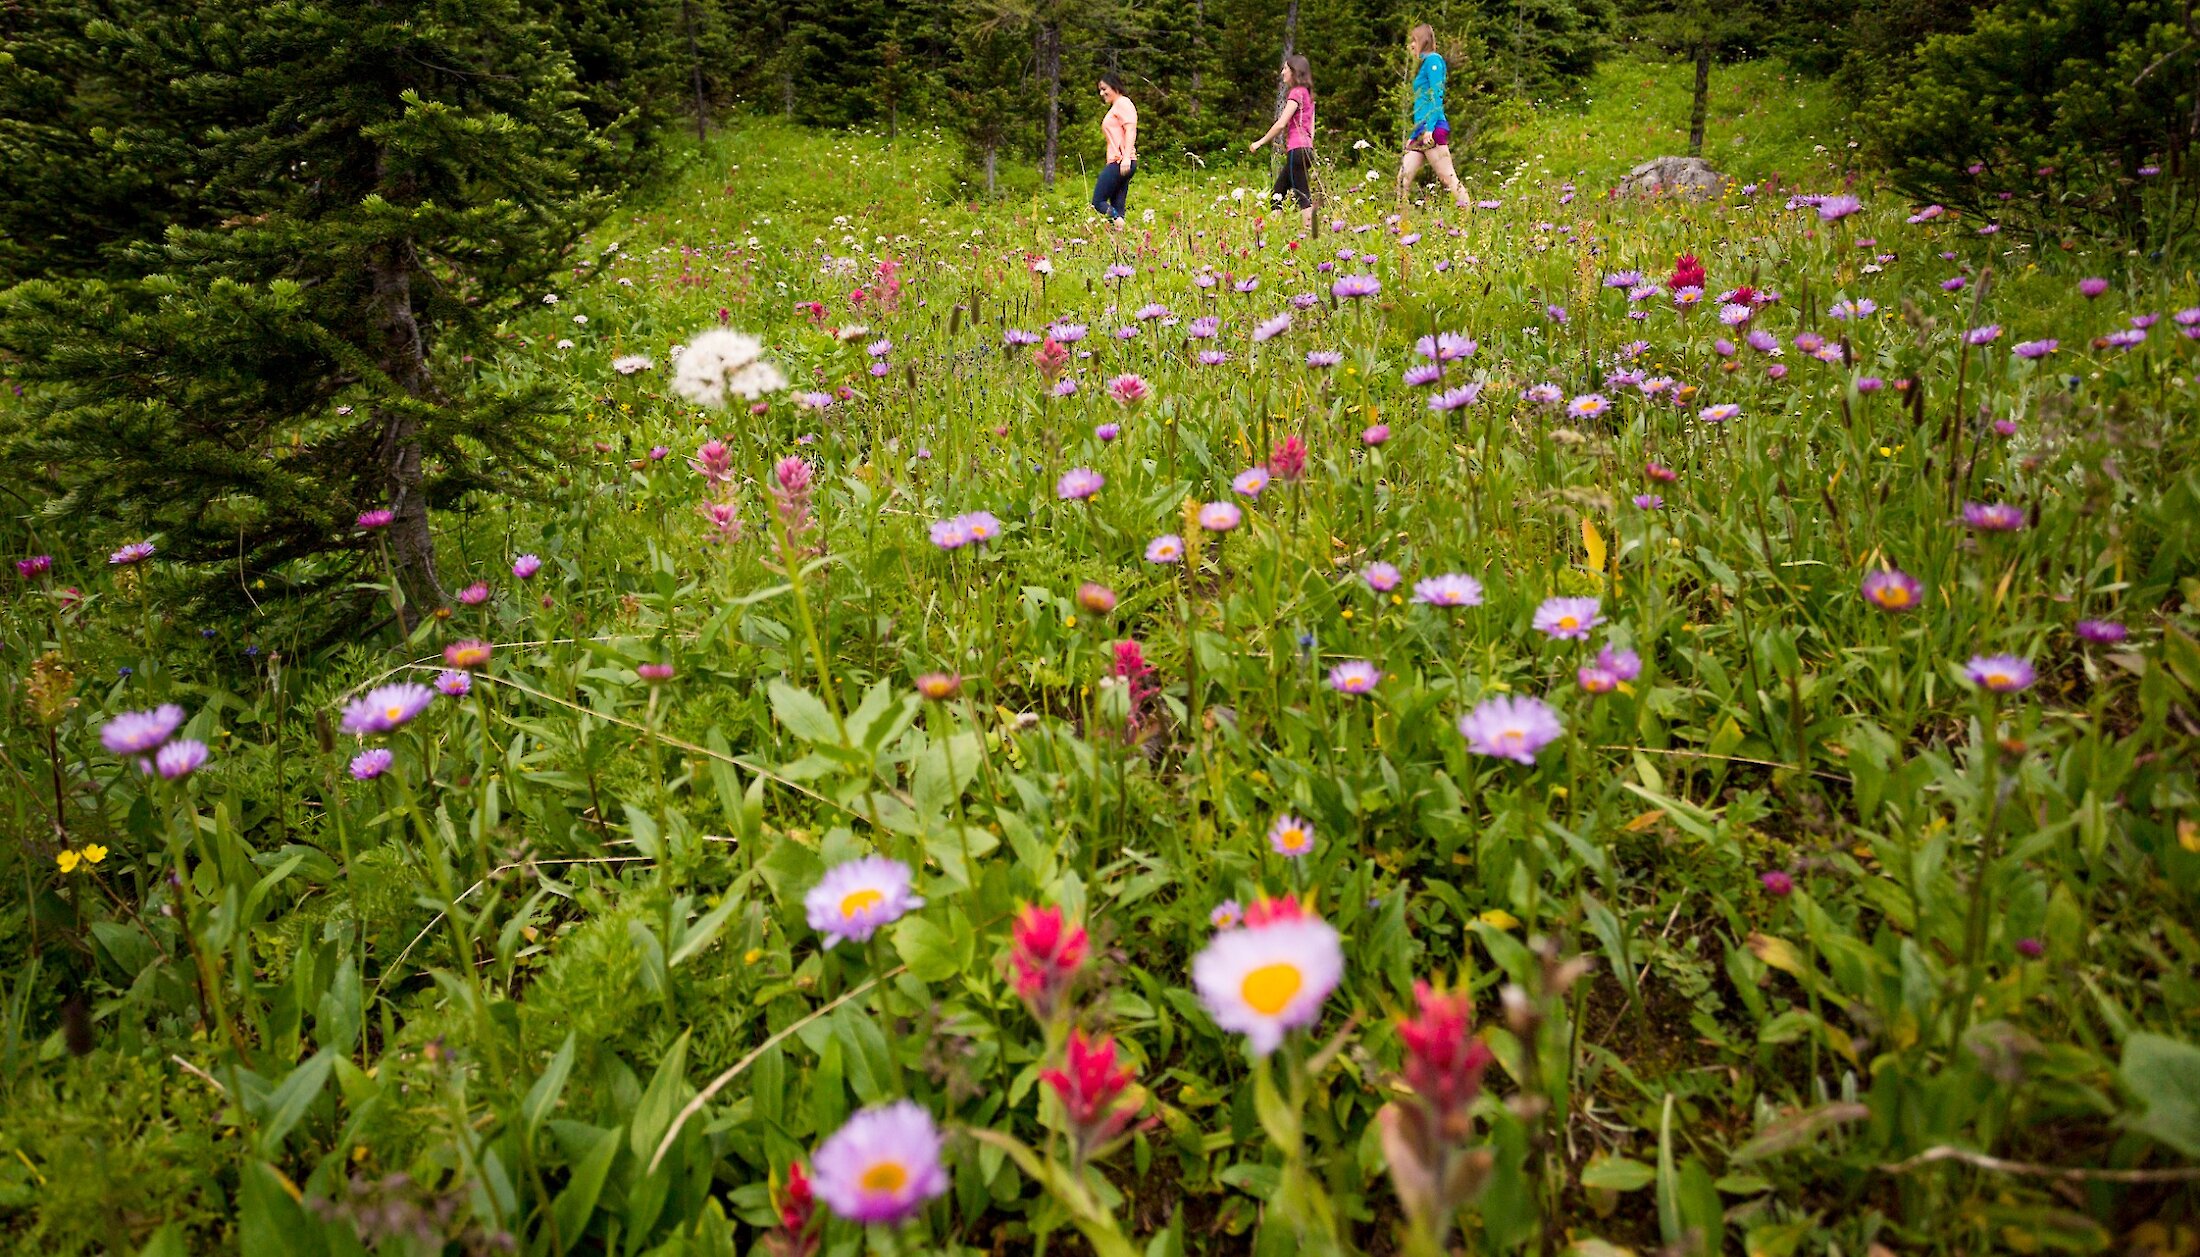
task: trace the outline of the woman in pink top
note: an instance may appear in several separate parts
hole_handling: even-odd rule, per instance
[[[1111,72],[1100,76],[1097,91],[1108,108],[1102,121],[1107,161],[1097,178],[1091,202],[1094,209],[1118,224],[1124,219],[1128,187],[1135,172],[1138,122],[1135,106],[1123,92],[1123,81],[1118,74]]]
[[[1250,150],[1257,150],[1281,133],[1285,136],[1286,152],[1285,161],[1270,194],[1280,204],[1287,193],[1301,208],[1304,232],[1312,232],[1313,216],[1311,182],[1315,109],[1309,60],[1301,54],[1286,57],[1279,73],[1286,92],[1284,103],[1278,117],[1266,133],[1251,143]]]

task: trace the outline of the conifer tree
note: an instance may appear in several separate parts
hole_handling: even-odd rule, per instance
[[[0,295],[0,348],[16,356],[30,393],[20,426],[4,435],[20,466],[39,467],[75,510],[137,533],[159,533],[165,554],[218,568],[228,589],[340,583],[385,547],[411,608],[442,604],[429,510],[540,465],[555,410],[540,393],[498,391],[471,378],[462,355],[486,345],[495,323],[524,303],[541,301],[583,230],[602,209],[621,163],[605,133],[618,102],[589,99],[553,24],[516,0],[208,0],[166,9],[138,0],[52,9],[34,30],[10,31],[10,57],[38,63],[41,81],[0,91],[0,131],[28,161],[0,207],[0,236],[17,243],[14,276],[40,272]],[[110,202],[145,188],[146,201],[52,219],[48,207],[70,200],[87,155],[114,163],[98,177]],[[369,509],[392,513],[384,532],[364,533],[354,519]],[[117,122],[134,130],[129,146],[111,139]]]

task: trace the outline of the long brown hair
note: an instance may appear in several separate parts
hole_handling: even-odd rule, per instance
[[[1304,55],[1293,54],[1284,58],[1283,65],[1290,75],[1293,86],[1305,88],[1311,95],[1313,90],[1310,63]]]
[[[1435,33],[1432,26],[1426,23],[1414,26],[1409,33],[1409,43],[1416,57],[1424,56],[1435,50],[1436,44]]]

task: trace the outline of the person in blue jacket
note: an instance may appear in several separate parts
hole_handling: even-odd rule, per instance
[[[1415,26],[1409,34],[1409,47],[1416,65],[1412,81],[1413,118],[1399,177],[1399,198],[1409,197],[1424,163],[1433,170],[1458,207],[1465,207],[1468,198],[1453,168],[1449,147],[1450,129],[1445,113],[1444,99],[1447,70],[1445,59],[1435,51],[1436,38],[1432,27],[1425,23]]]

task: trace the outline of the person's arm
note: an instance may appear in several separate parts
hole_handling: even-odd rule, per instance
[[[1250,144],[1249,150],[1256,150],[1272,140],[1279,134],[1283,132],[1297,112],[1300,105],[1296,99],[1287,98],[1282,110],[1273,124],[1263,135]]]

